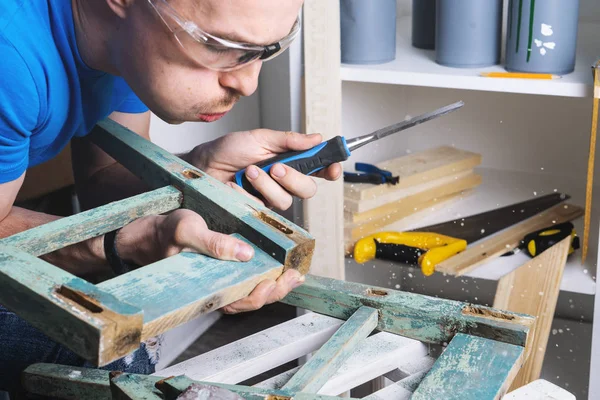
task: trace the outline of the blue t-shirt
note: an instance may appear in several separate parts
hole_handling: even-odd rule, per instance
[[[148,110],[122,79],[87,67],[81,58],[77,47],[71,0],[0,0],[0,184],[17,178],[29,167],[35,166],[56,156],[72,138],[86,135],[98,121],[115,111],[130,113],[140,113]]]

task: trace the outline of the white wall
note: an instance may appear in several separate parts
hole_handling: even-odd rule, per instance
[[[152,117],[150,135],[153,142],[171,152],[178,153],[186,152],[190,150],[195,146],[201,143],[212,140],[227,133],[242,130],[254,129],[260,127],[260,95],[258,90],[255,94],[247,98],[242,98],[230,113],[222,119],[213,123],[186,123],[179,125],[171,125],[164,122],[154,115]]]

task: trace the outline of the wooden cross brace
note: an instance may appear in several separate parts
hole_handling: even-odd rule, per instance
[[[260,281],[268,278],[275,279],[287,269],[293,268],[304,274],[309,271],[315,241],[306,231],[113,121],[107,119],[99,123],[90,136],[96,144],[155,190],[56,221],[0,240],[0,304],[13,311],[56,341],[98,366],[103,366],[130,353],[139,347],[141,342],[199,316],[247,296]],[[255,257],[247,263],[222,261],[194,253],[182,253],[95,285],[77,277],[37,257],[119,228],[143,216],[166,213],[181,208],[191,209],[201,215],[212,230],[237,236],[254,246]]]
[[[501,398],[506,392],[525,360],[525,344],[529,342],[535,318],[529,316],[448,300],[312,276],[308,276],[306,283],[289,294],[283,302],[345,320],[329,340],[278,390],[258,385],[252,387],[194,380],[182,375],[166,378],[44,364],[33,365],[25,371],[23,379],[25,389],[29,392],[61,399],[176,399],[195,384],[221,388],[244,399],[339,399],[319,394],[321,390],[351,356],[365,345],[368,336],[376,329],[429,343],[445,345],[445,349],[429,371],[411,385],[416,386],[411,400],[429,400],[433,399],[490,400]],[[378,392],[364,399],[375,400],[388,397]],[[175,366],[164,372],[171,374]],[[218,368],[211,364],[207,369]]]

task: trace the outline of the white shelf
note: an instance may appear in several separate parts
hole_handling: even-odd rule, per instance
[[[584,23],[580,25],[576,68],[574,72],[556,80],[534,80],[485,78],[478,76],[482,72],[490,72],[505,71],[502,65],[479,69],[462,69],[441,66],[435,62],[435,51],[414,48],[411,44],[411,17],[398,19],[398,28],[396,60],[381,65],[356,65],[342,64],[341,77],[343,81],[364,82],[473,90],[572,97],[591,97],[593,90],[592,64],[600,57],[600,24]]]
[[[413,229],[479,213],[527,200],[557,191],[568,194],[572,197],[567,202],[584,207],[585,188],[573,183],[573,179],[541,173],[528,173],[480,168],[478,172],[483,176],[483,183],[469,194],[459,200],[450,202],[441,209],[435,208],[427,216],[416,219],[409,219],[387,226],[380,230],[401,231]],[[569,257],[562,279],[561,290],[571,292],[591,295],[595,294],[596,259],[598,248],[598,225],[596,221],[591,227],[588,258],[585,265],[581,265],[581,249]],[[523,253],[507,256],[490,261],[466,275],[470,277],[491,280],[498,280],[503,276],[527,262],[530,258]],[[583,217],[573,222],[576,230],[581,237],[583,233]]]

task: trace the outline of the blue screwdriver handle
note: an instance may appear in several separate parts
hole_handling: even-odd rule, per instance
[[[293,151],[280,154],[272,158],[268,159],[256,164],[257,167],[268,173],[273,165],[277,163],[282,163],[306,175],[311,175],[325,168],[334,163],[344,161],[348,159],[351,154],[344,137],[337,136],[306,151]],[[250,193],[255,194],[257,193],[245,175],[246,169],[236,172],[235,179],[236,183]]]

